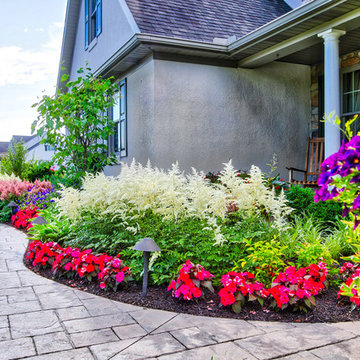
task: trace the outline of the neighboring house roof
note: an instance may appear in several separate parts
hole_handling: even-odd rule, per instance
[[[283,0],[194,0],[125,0],[136,22],[142,33],[153,34],[193,40],[212,42],[215,37],[222,38],[227,38],[235,35],[238,38],[246,34],[280,16],[292,10]]]
[[[35,135],[29,136],[17,135],[13,135],[10,141],[10,143],[16,143],[20,142],[25,143],[27,142],[37,136]]]
[[[0,142],[0,153],[6,153],[8,149],[10,142]]]

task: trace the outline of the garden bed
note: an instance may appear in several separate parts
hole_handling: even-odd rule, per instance
[[[235,314],[230,307],[226,308],[219,305],[218,288],[214,294],[209,291],[205,291],[205,299],[200,299],[196,301],[189,301],[176,299],[172,297],[165,286],[150,286],[146,298],[142,300],[142,286],[138,284],[130,284],[117,292],[110,290],[100,290],[98,283],[90,283],[86,280],[76,279],[54,278],[51,269],[41,270],[32,266],[29,260],[24,259],[25,265],[32,271],[40,275],[76,289],[118,301],[138,306],[194,315],[249,320],[291,322],[338,322],[360,320],[360,309],[350,310],[349,303],[339,303],[337,299],[338,288],[329,288],[316,297],[316,307],[306,313],[298,312],[294,312],[289,308],[282,311],[276,311],[269,306],[269,303],[265,302],[263,307],[257,302],[251,302],[246,304],[240,314]]]

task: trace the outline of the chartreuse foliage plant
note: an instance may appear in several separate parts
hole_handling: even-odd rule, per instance
[[[33,131],[37,130],[37,134],[42,138],[42,143],[46,143],[55,147],[55,154],[53,160],[65,167],[68,176],[81,177],[87,172],[94,173],[100,171],[107,165],[115,162],[114,156],[108,156],[106,142],[109,136],[113,134],[114,128],[114,123],[107,115],[108,109],[113,105],[114,99],[113,95],[117,88],[111,79],[105,79],[94,77],[89,68],[82,68],[78,70],[79,77],[73,81],[68,81],[68,75],[63,75],[61,81],[65,83],[67,88],[66,92],[59,91],[53,96],[44,95],[38,103],[32,105],[38,109],[38,117],[32,125]]]

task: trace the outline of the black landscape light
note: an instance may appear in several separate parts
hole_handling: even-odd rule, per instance
[[[6,206],[10,208],[11,208],[12,212],[13,212],[18,205],[13,201],[12,201]]]
[[[44,217],[40,216],[37,217],[33,220],[31,222],[32,225],[43,225],[48,223],[46,219]]]
[[[155,243],[153,239],[149,238],[145,238],[136,243],[133,248],[134,250],[143,251],[144,257],[144,268],[143,279],[143,283],[142,298],[146,297],[147,292],[148,278],[148,268],[149,262],[150,252],[158,251],[162,251],[161,250],[157,244]]]

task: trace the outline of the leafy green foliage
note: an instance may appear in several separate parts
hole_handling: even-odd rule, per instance
[[[28,163],[28,165],[26,177],[27,180],[33,182],[36,180],[50,180],[54,173],[55,172],[50,169],[53,169],[53,162],[51,161],[36,160]]]
[[[42,142],[52,145],[55,149],[54,161],[65,166],[68,173],[75,177],[81,177],[87,172],[99,172],[107,165],[114,163],[115,157],[107,157],[107,148],[106,141],[114,130],[114,123],[107,115],[107,111],[113,104],[114,100],[113,95],[117,87],[108,79],[95,78],[89,69],[78,69],[79,77],[74,81],[68,82],[68,76],[63,76],[61,81],[65,82],[68,89],[66,93],[59,92],[53,97],[45,95],[39,103],[32,105],[38,109],[38,118],[32,125],[33,132],[37,128],[37,134],[42,138]]]
[[[242,217],[236,214],[236,221],[230,219],[223,226],[223,233],[226,240],[226,246],[214,246],[211,229],[205,229],[206,221],[196,218],[175,221],[163,219],[161,215],[155,214],[148,210],[143,216],[135,217],[125,225],[111,215],[105,216],[99,216],[83,214],[82,218],[71,226],[71,232],[62,239],[62,243],[73,247],[90,248],[97,252],[106,252],[112,255],[120,253],[125,262],[129,265],[136,280],[140,281],[143,268],[143,254],[132,249],[136,242],[145,237],[152,237],[162,250],[159,254],[153,255],[150,265],[150,280],[156,284],[168,284],[180,265],[190,258],[193,263],[200,263],[215,275],[214,284],[219,286],[219,281],[222,275],[233,269],[253,272],[259,281],[269,286],[274,275],[289,265],[306,265],[310,263],[317,263],[320,259],[332,264],[332,257],[323,242],[326,237],[311,220],[306,221],[298,220],[298,225],[284,232],[280,232],[272,227],[270,223],[255,217]],[[133,228],[140,229],[134,234]]]
[[[8,222],[11,220],[12,210],[7,206],[9,202],[7,201],[0,201],[0,223],[3,223]]]
[[[41,211],[40,215],[46,219],[48,223],[41,225],[35,225],[27,231],[31,234],[32,238],[40,241],[44,243],[52,241],[59,243],[60,245],[64,243],[64,239],[66,239],[69,235],[71,230],[70,227],[70,221],[65,218],[61,218],[56,210],[56,207],[53,206]]]
[[[25,180],[28,166],[26,160],[27,151],[22,142],[16,142],[10,146],[5,156],[0,159],[0,173],[10,175],[14,175]]]
[[[324,227],[333,227],[338,225],[338,221],[341,217],[342,211],[341,205],[334,201],[329,201],[323,202],[321,201],[317,203],[314,202],[314,192],[309,188],[303,188],[297,185],[291,186],[290,190],[286,192],[286,196],[289,201],[290,206],[296,210],[290,216],[297,216],[301,215],[312,216],[314,220],[318,222],[322,222]]]
[[[236,268],[237,270],[248,271],[253,273],[258,281],[267,284],[271,283],[272,279],[279,271],[283,271],[286,265],[285,260],[286,246],[283,246],[278,240],[276,235],[269,241],[259,241],[255,242],[251,239],[248,240],[244,239],[247,255],[241,260]]]

